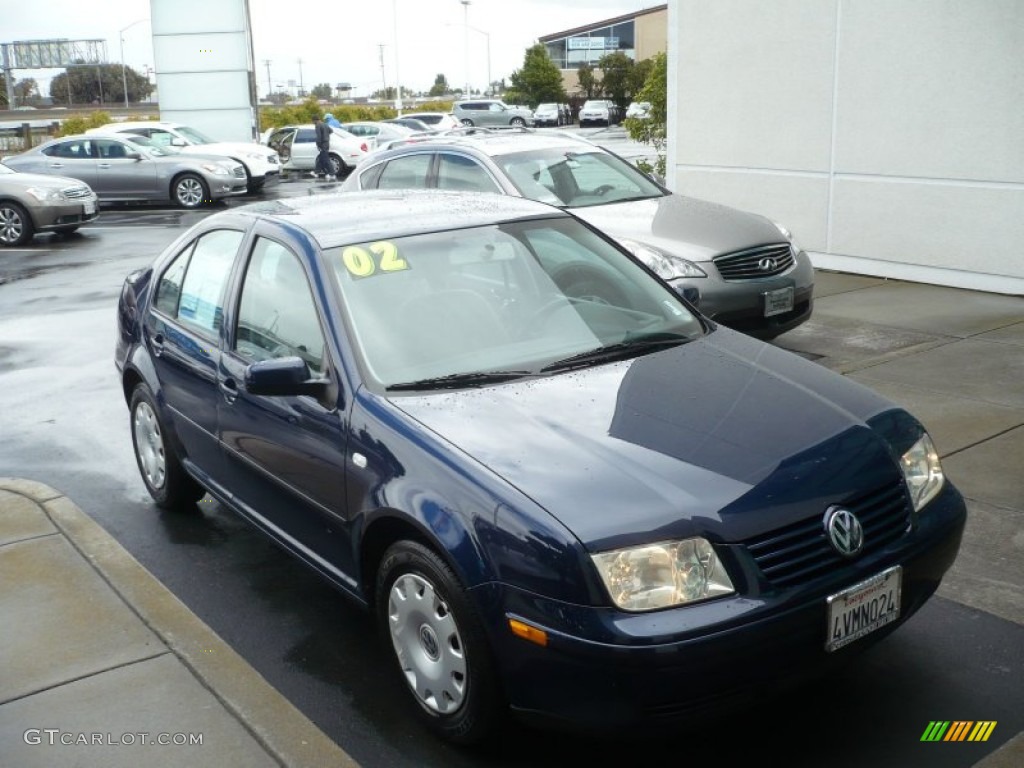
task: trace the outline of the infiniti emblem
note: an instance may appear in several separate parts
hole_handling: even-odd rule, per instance
[[[824,519],[824,527],[832,545],[839,554],[845,557],[853,557],[861,551],[864,543],[864,533],[861,523],[851,511],[834,505],[826,511]]]
[[[758,261],[758,267],[763,271],[767,272],[775,270],[778,266],[778,263],[776,259],[771,257],[764,257]]]

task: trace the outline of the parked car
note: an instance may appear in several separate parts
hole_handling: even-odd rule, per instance
[[[432,112],[420,112],[418,113],[411,113],[404,116],[407,119],[413,119],[418,120],[426,125],[429,130],[441,130],[460,127],[461,123],[452,113]]]
[[[632,102],[628,107],[625,114],[625,118],[646,119],[650,118],[650,111],[652,107],[650,102]]]
[[[159,508],[190,508],[205,492],[254,525],[374,615],[395,680],[408,694],[410,710],[439,735],[460,743],[486,739],[509,710],[558,724],[633,733],[636,726],[667,727],[762,692],[768,701],[780,687],[847,663],[909,619],[932,595],[957,554],[966,518],[964,499],[946,478],[926,429],[914,416],[848,377],[710,322],[609,238],[569,212],[515,197],[469,193],[393,192],[309,196],[232,209],[196,223],[148,267],[128,275],[119,299],[116,361],[130,416],[130,436],[143,482]],[[614,299],[597,297],[602,281],[615,287]]]
[[[280,179],[280,162],[277,154],[255,142],[221,142],[192,127],[180,123],[149,121],[127,121],[108,124],[98,128],[87,130],[86,133],[129,133],[149,138],[155,145],[171,147],[185,153],[208,155],[221,155],[243,165],[247,179],[247,191],[258,192],[268,183],[274,183]]]
[[[524,126],[533,125],[533,112],[527,107],[510,106],[499,100],[488,99],[455,102],[452,113],[462,125],[469,126],[495,127]]]
[[[612,125],[615,120],[615,108],[611,101],[605,100],[587,100],[580,109],[579,116],[579,125],[582,127],[593,124],[598,124],[606,126]]]
[[[793,243],[788,231],[763,217],[673,193],[612,152],[576,138],[542,133],[508,134],[499,133],[457,137],[438,137],[376,155],[347,180],[342,189],[431,188],[465,189],[519,195],[566,208],[612,235],[690,300],[699,301],[701,310],[718,322],[768,340],[803,323],[812,315],[814,272],[807,254]]]
[[[0,163],[0,246],[17,246],[25,244],[38,232],[72,233],[82,224],[98,216],[97,196],[88,185],[70,177],[18,172]]]
[[[359,121],[355,122],[347,122],[342,126],[345,131],[352,135],[372,141],[372,146],[367,147],[371,151],[382,143],[407,137],[413,135],[416,131],[406,126],[393,123],[366,121]]]
[[[380,122],[402,125],[416,132],[432,131],[432,126],[421,120],[404,116],[400,116],[395,118],[386,119]]]
[[[314,170],[317,154],[315,127],[313,124],[283,126],[272,131],[267,140],[267,145],[280,156],[283,170]],[[346,177],[366,156],[371,149],[372,139],[356,136],[343,129],[331,128],[329,157],[333,175],[340,179]]]
[[[563,113],[558,103],[541,103],[533,113],[533,124],[538,127],[549,126],[557,127],[563,125]]]
[[[19,171],[74,178],[85,183],[95,192],[101,202],[146,201],[160,202],[171,201],[184,208],[197,208],[206,203],[246,193],[246,173],[241,164],[221,156],[168,151],[141,137],[118,134],[86,133],[51,140],[25,152],[5,158],[4,164]]]

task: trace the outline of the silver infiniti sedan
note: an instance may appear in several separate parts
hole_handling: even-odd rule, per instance
[[[611,236],[710,318],[726,326],[767,341],[805,322],[812,314],[814,273],[809,258],[784,227],[762,216],[671,192],[613,153],[591,143],[560,135],[498,133],[431,137],[378,154],[367,160],[348,178],[341,189],[440,188],[517,195],[564,208]],[[569,263],[558,274],[578,294],[615,303],[621,291],[582,266]]]
[[[222,156],[178,153],[160,147],[136,136],[129,138],[125,135],[82,134],[69,136],[50,141],[25,152],[5,158],[3,163],[16,171],[70,177],[82,181],[94,190],[101,202],[141,201],[172,202],[184,208],[197,208],[208,202],[246,193],[247,182],[245,170],[240,163]]]
[[[0,163],[0,246],[18,246],[28,242],[36,232],[54,232],[60,234],[71,234],[82,224],[97,217],[97,197],[89,187],[76,179],[46,175],[20,173]]]

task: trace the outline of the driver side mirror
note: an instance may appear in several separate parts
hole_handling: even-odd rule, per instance
[[[262,396],[291,396],[308,395],[319,398],[326,391],[327,381],[311,379],[311,373],[305,361],[296,356],[292,356],[255,362],[245,369],[245,390],[251,394]]]
[[[139,161],[142,159],[142,155],[138,152],[130,151],[125,154],[125,157],[128,159]]]
[[[186,146],[186,142],[182,139],[177,137],[172,137],[170,141],[170,145],[176,147],[182,147]]]

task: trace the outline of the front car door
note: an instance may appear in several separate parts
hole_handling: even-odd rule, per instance
[[[156,292],[144,323],[143,335],[152,357],[161,391],[157,395],[166,405],[185,460],[205,478],[221,477],[221,455],[217,433],[217,371],[219,362],[226,289],[245,232],[235,229],[214,229],[202,233],[183,247],[156,279]]]
[[[347,439],[347,417],[340,405],[339,377],[333,365],[318,307],[302,262],[293,248],[269,236],[255,237],[233,309],[232,330],[220,367],[219,427],[226,465],[226,482],[240,510],[306,560],[351,588],[355,582],[351,575],[353,564],[345,505],[345,451]],[[327,394],[319,399],[311,396],[260,396],[245,391],[246,367],[262,360],[298,356],[306,362],[312,378],[328,381]]]
[[[156,163],[129,142],[112,139],[96,139],[94,144],[96,155],[96,174],[98,184],[106,190],[109,197],[123,199],[150,199],[159,195]]]
[[[267,145],[278,153],[283,167],[288,167],[290,168],[292,145],[296,132],[296,128],[283,128],[275,131],[270,135],[267,141]]]

